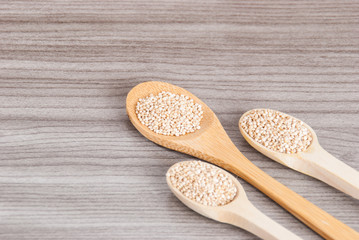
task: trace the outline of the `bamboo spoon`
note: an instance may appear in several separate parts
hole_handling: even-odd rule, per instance
[[[249,114],[252,110],[250,110],[242,115],[239,121],[240,132],[250,145],[263,154],[268,157],[288,167],[318,179],[359,200],[359,172],[347,165],[330,154],[321,147],[318,141],[318,139],[314,131],[311,127],[304,123],[302,124],[311,132],[313,140],[311,144],[305,151],[291,154],[277,152],[267,148],[252,139],[241,126],[241,122],[243,122],[243,118]],[[284,114],[297,120],[299,120],[291,116]],[[255,109],[259,111],[263,109]]]
[[[277,181],[265,173],[248,160],[236,147],[229,138],[218,119],[211,109],[197,97],[184,89],[164,82],[145,82],[136,86],[128,93],[126,101],[126,109],[130,120],[140,133],[150,140],[162,146],[197,157],[212,163],[225,169],[239,176],[257,188],[292,214],[323,237],[327,239],[338,239],[342,240],[349,239],[359,239],[359,233],[352,229],[299,195]],[[178,94],[183,94],[193,99],[195,103],[201,104],[204,113],[200,129],[192,133],[181,136],[168,136],[157,134],[152,131],[141,123],[138,119],[135,110],[137,101],[152,94],[157,94],[162,91],[166,91]]]
[[[301,238],[274,221],[260,211],[249,201],[243,188],[239,181],[226,171],[219,170],[225,175],[234,183],[237,189],[236,197],[228,204],[221,206],[207,206],[190,199],[178,190],[172,183],[169,176],[166,177],[167,183],[170,189],[178,199],[188,207],[202,215],[217,221],[230,224],[244,229],[263,239],[274,240],[300,240]],[[172,166],[168,171],[169,172],[172,168],[176,168],[177,163]]]

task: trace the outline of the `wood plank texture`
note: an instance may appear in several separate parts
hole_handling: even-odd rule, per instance
[[[140,82],[152,80],[165,81],[187,89],[203,100],[217,115],[233,141],[246,156],[267,173],[359,232],[359,202],[323,183],[289,169],[263,156],[247,144],[238,130],[238,120],[243,113],[252,108],[274,108],[307,122],[316,132],[322,146],[329,152],[355,169],[359,169],[359,1],[228,1],[78,1],[0,1],[0,239],[258,239],[240,229],[204,218],[188,209],[172,195],[166,184],[165,173],[173,163],[193,158],[158,146],[147,140],[131,125],[126,114],[125,99],[130,89]],[[320,237],[250,185],[240,179],[249,199],[263,212],[304,239],[320,239]]]

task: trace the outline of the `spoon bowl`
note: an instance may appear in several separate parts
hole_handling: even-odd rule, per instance
[[[327,239],[359,239],[359,234],[349,227],[321,209],[280,183],[265,173],[248,160],[235,146],[226,133],[218,119],[212,110],[198,98],[184,89],[167,83],[154,81],[142,83],[134,87],[128,94],[126,101],[126,109],[130,120],[140,133],[150,140],[162,146],[191,155],[209,162],[221,167],[237,175],[261,191],[323,237]],[[157,134],[141,123],[138,119],[136,113],[136,105],[139,99],[153,94],[157,94],[163,91],[168,91],[177,94],[183,94],[193,99],[195,103],[201,104],[204,112],[200,130],[181,136],[168,136]]]
[[[268,217],[260,211],[249,201],[243,188],[239,181],[226,171],[220,169],[220,172],[228,177],[233,182],[237,189],[236,197],[228,204],[220,206],[208,206],[204,205],[184,196],[172,183],[168,174],[166,176],[167,184],[174,195],[185,205],[194,211],[202,215],[217,221],[230,224],[244,229],[263,239],[299,240],[302,239]],[[179,163],[175,163],[168,171],[176,167]]]
[[[220,124],[214,113],[207,105],[194,95],[186,90],[177,86],[162,82],[144,82],[133,88],[128,94],[126,101],[126,107],[127,113],[132,123],[140,133],[150,140],[162,146],[201,158],[202,156],[200,151],[202,148],[199,144],[194,148],[192,144],[203,140],[202,135],[206,135],[207,131],[219,124]],[[168,136],[155,133],[146,126],[141,123],[137,117],[136,112],[136,104],[140,98],[144,98],[152,94],[156,95],[163,91],[165,91],[173,93],[186,95],[202,106],[203,112],[203,117],[201,121],[201,128],[192,133],[179,136]],[[202,154],[206,154],[205,150]],[[225,134],[224,129],[223,132]]]
[[[337,159],[322,148],[315,132],[309,125],[298,119],[287,114],[281,113],[302,122],[304,127],[308,129],[312,136],[312,142],[306,150],[291,154],[278,152],[265,147],[251,138],[247,132],[242,128],[241,124],[246,116],[255,110],[267,110],[265,109],[253,109],[243,114],[239,121],[239,128],[241,133],[248,143],[258,151],[270,158],[288,167],[300,172],[318,179],[351,196],[359,200],[359,172]]]

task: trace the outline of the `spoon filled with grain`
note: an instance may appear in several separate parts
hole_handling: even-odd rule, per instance
[[[260,211],[249,201],[241,184],[229,173],[211,164],[200,161],[185,161],[174,164],[167,172],[166,177],[168,186],[177,198],[187,206],[200,214],[217,221],[230,224],[244,229],[263,239],[274,240],[297,240],[302,239],[268,217]]]
[[[189,91],[174,85],[162,82],[153,81],[139,84],[128,93],[126,101],[126,109],[130,120],[139,132],[150,140],[164,147],[191,155],[217,165],[237,175],[261,191],[323,237],[327,239],[359,239],[359,233],[324,211],[296,193],[274,179],[258,168],[241,153],[229,138],[214,112],[203,102]]]
[[[248,142],[252,146],[260,152],[270,158],[290,168],[318,179],[359,200],[359,172],[349,166],[336,158],[323,149],[320,145],[317,137],[313,129],[302,121],[284,113],[275,110],[267,109],[254,109],[243,114],[239,121],[239,127],[243,136]]]

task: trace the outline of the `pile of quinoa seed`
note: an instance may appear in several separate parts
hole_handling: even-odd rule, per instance
[[[305,127],[303,122],[281,112],[269,109],[255,109],[246,114],[242,119],[240,123],[241,128],[256,142],[269,149],[277,152],[291,154],[305,151],[310,145],[313,139],[310,130],[306,127]]]
[[[148,127],[151,130],[156,133],[169,136],[179,136],[194,132],[200,128],[200,124],[203,114],[202,106],[191,99],[187,96],[172,93],[163,91],[156,95],[150,94],[148,97],[139,99],[136,106],[136,114],[141,123]]]
[[[181,192],[184,196],[201,204],[208,206],[222,206],[232,202],[237,193],[237,189],[233,181],[229,177],[229,175],[219,168],[213,165],[199,161],[184,161],[186,162],[181,162],[171,167],[168,171],[166,175],[169,179],[172,185]]]

